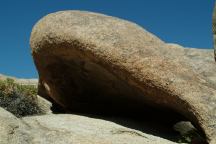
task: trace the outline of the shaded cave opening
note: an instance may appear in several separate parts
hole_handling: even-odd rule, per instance
[[[141,91],[131,86],[126,82],[120,79],[99,65],[87,59],[74,58],[67,61],[59,59],[53,58],[54,63],[47,65],[43,72],[46,76],[43,80],[48,85],[55,100],[51,98],[47,99],[53,103],[52,109],[53,113],[60,114],[74,114],[86,116],[91,118],[102,119],[108,121],[110,121],[128,128],[134,129],[142,132],[170,140],[176,142],[184,142],[202,144],[206,144],[205,136],[192,125],[189,120],[182,115],[168,107],[157,106],[148,104],[152,101],[151,96],[144,96]],[[176,124],[186,121],[187,125],[180,125],[180,129],[185,129],[185,127],[192,131],[188,135],[184,135],[179,131],[175,129]],[[47,95],[45,94],[39,94],[40,95]]]
[[[85,116],[91,118],[99,119],[112,122],[125,127],[132,129],[137,130],[144,133],[156,136],[175,142],[180,143],[203,144],[207,144],[205,137],[200,131],[196,129],[192,123],[186,118],[182,115],[172,110],[165,108],[157,108],[150,106],[143,106],[138,109],[125,108],[124,111],[115,109],[118,108],[113,106],[113,110],[105,110],[93,112],[93,111],[89,112],[88,110],[76,110],[66,109],[58,104],[52,100],[52,105],[53,103],[52,109],[53,113],[58,114],[71,114]]]

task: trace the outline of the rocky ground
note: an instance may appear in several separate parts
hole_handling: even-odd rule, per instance
[[[154,117],[148,119],[137,117],[109,116],[104,116],[84,114],[67,114],[63,112],[65,114],[53,114],[57,111],[52,111],[50,102],[37,95],[17,95],[14,99],[14,96],[0,93],[0,108],[0,119],[0,143],[3,144],[42,144],[46,143],[47,144],[51,143],[58,144],[68,144],[72,143],[93,144],[97,143],[102,144],[114,143],[119,144],[125,143],[132,144],[130,143],[143,144],[143,143],[150,144],[163,144],[186,142],[190,142],[196,139],[201,140],[199,133],[191,124],[190,122],[180,122],[175,125],[170,125],[162,119],[159,122],[153,119]],[[21,79],[13,78],[13,80],[21,85],[30,86],[33,84],[37,85],[37,80]],[[1,75],[1,79],[0,82],[8,83],[12,78]],[[31,96],[35,97],[32,99],[24,99],[23,96],[27,97]],[[3,90],[1,84],[0,86],[1,93]],[[10,89],[9,84],[6,88]]]

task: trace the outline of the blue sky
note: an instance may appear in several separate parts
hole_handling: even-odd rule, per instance
[[[39,19],[49,13],[50,13],[62,10],[84,10],[103,13],[109,15],[118,17],[132,21],[138,24],[167,42],[176,43],[187,47],[206,48],[213,48],[211,27],[212,19],[212,12],[214,4],[214,0],[2,0],[0,4],[0,16],[1,20],[0,23],[0,73],[12,76],[28,78],[37,77],[37,72],[34,66],[30,52],[29,39],[32,27]]]

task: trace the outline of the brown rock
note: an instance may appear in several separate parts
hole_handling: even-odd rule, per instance
[[[144,106],[149,105],[161,108],[167,108],[182,114],[189,119],[200,129],[204,132],[209,142],[216,137],[216,87],[209,81],[213,78],[204,76],[205,69],[198,70],[201,66],[193,66],[193,59],[185,57],[177,53],[184,53],[182,48],[172,47],[168,45],[136,24],[116,18],[99,14],[89,12],[73,11],[64,11],[50,14],[39,21],[33,29],[31,37],[31,44],[32,52],[36,66],[38,70],[40,79],[40,85],[39,90],[41,94],[50,96],[58,103],[67,109],[74,111],[100,112],[124,111],[128,113],[137,111],[141,111],[146,108]]]

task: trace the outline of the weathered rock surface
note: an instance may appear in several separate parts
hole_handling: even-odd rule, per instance
[[[214,50],[215,54],[214,52],[215,59],[216,61],[216,2],[215,4],[213,13],[212,24],[213,38],[214,46],[214,48],[215,52]]]
[[[189,48],[185,48],[179,45],[173,44],[168,44],[170,49],[169,49],[172,54],[168,55],[169,54],[164,54],[170,56],[172,57],[170,58],[176,58],[183,62],[183,63],[188,65],[197,73],[202,76],[202,78],[206,81],[214,88],[215,88],[216,80],[216,75],[214,72],[216,69],[214,58],[214,53],[213,49],[203,49]]]
[[[173,144],[175,143],[155,136],[143,133],[139,131],[124,127],[111,122],[81,116],[64,114],[56,115],[50,114],[52,115],[39,116],[27,117],[20,119],[17,118],[10,113],[1,108],[0,109],[0,143],[3,144],[73,144],[71,143],[78,144],[134,144],[132,143],[141,144]]]
[[[216,138],[216,99],[215,72],[216,68],[212,61],[209,53],[204,50],[186,49],[176,45],[167,44],[137,25],[130,22],[96,13],[76,11],[64,11],[50,14],[39,21],[33,29],[31,36],[31,44],[32,52],[36,66],[38,70],[40,79],[39,91],[41,95],[53,97],[52,98],[58,103],[64,107],[73,111],[102,112],[123,111],[128,113],[135,112],[144,110],[146,105],[173,110],[183,115],[193,122],[195,126],[204,132],[208,141],[211,142]],[[207,55],[208,57],[203,60]]]

